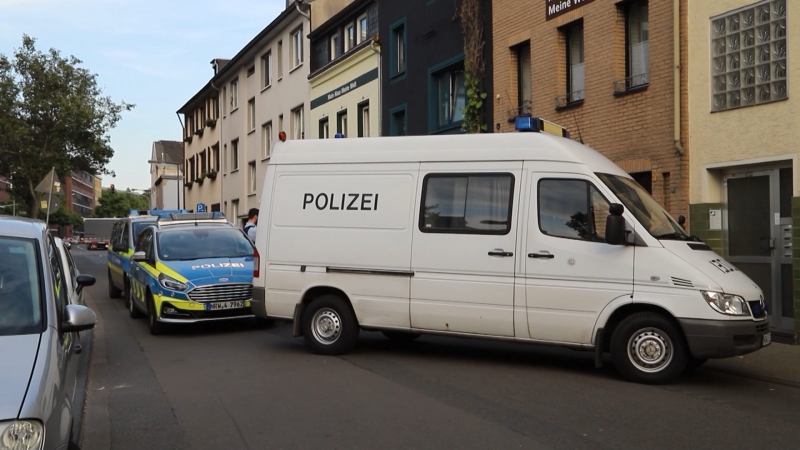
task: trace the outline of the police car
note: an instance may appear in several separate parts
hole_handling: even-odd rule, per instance
[[[187,213],[187,210],[130,210],[128,217],[122,219],[114,224],[107,252],[108,262],[108,293],[110,298],[118,298],[129,291],[129,284],[131,259],[137,238],[146,227],[155,223],[160,216],[167,217],[174,213]]]
[[[145,228],[139,236],[131,260],[129,291],[126,296],[130,317],[135,318],[147,316],[151,334],[161,334],[169,324],[248,318],[254,317],[250,309],[255,253],[254,246],[241,230],[229,223],[220,212],[192,214],[171,214],[169,218],[161,217]]]

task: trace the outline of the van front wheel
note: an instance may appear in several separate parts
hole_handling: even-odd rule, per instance
[[[359,335],[359,328],[356,317],[349,304],[338,296],[330,295],[324,295],[313,300],[304,311],[303,318],[303,332],[306,343],[315,353],[327,355],[337,355],[345,353],[354,347]]]
[[[688,363],[688,352],[682,334],[673,323],[660,314],[646,312],[631,315],[622,321],[613,333],[611,346],[613,362],[618,372],[629,381],[648,384],[657,384],[668,383],[679,377],[684,371]]]

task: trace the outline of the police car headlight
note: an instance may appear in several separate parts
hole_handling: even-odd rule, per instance
[[[749,316],[750,312],[746,302],[742,297],[735,295],[702,291],[702,294],[704,298],[711,307],[718,312],[723,314],[735,316]]]
[[[43,426],[39,421],[22,420],[17,421],[5,422],[0,422],[0,450],[40,450],[43,444],[44,430]]]
[[[178,291],[185,291],[188,287],[187,285],[178,281],[173,278],[161,273],[158,278],[160,285],[164,288],[169,290]]]

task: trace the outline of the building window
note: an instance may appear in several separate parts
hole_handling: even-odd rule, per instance
[[[292,129],[292,139],[304,139],[304,111],[302,106],[293,110],[292,111],[292,121],[291,125]]]
[[[403,19],[392,25],[390,34],[391,38],[390,47],[390,75],[392,77],[404,74],[406,69],[406,44],[405,23],[405,19]]]
[[[271,153],[272,141],[272,122],[270,121],[262,126],[262,154],[263,158],[269,157]]]
[[[344,110],[337,113],[337,133],[341,133],[347,136],[347,110]]]
[[[253,65],[254,66],[250,66],[247,71],[247,76],[248,78],[253,75],[254,75],[255,71],[255,66]]]
[[[369,105],[368,101],[358,105],[358,137],[370,137],[370,124],[369,109]]]
[[[265,54],[262,58],[262,87],[265,88],[271,86],[272,80],[271,76],[272,64],[272,55],[271,51]]]
[[[626,84],[626,88],[641,86],[648,83],[649,61],[649,33],[648,2],[644,0],[632,3],[626,6],[626,30],[627,58],[626,73],[628,80]]]
[[[238,79],[234,79],[230,84],[230,99],[231,111],[237,110],[238,106]]]
[[[787,58],[787,0],[772,0],[758,3],[751,7],[733,12],[711,19],[711,56],[712,111],[720,111],[788,99]]]
[[[530,42],[526,42],[515,48],[517,63],[517,84],[518,106],[517,116],[528,116],[532,114],[531,67],[531,49]]]
[[[303,63],[303,37],[302,28],[301,28],[292,33],[292,43],[291,47],[292,55],[292,69],[296,68]]]
[[[280,114],[279,117],[279,132],[284,131],[285,131],[284,126],[284,118],[283,114]]]
[[[223,86],[222,91],[222,96],[223,116],[227,115],[227,109],[228,105],[227,98],[227,87]]]
[[[390,112],[390,136],[403,136],[407,135],[406,114],[406,106],[402,105],[391,109]]]
[[[233,218],[233,223],[237,225],[239,213],[239,200],[237,199],[238,200],[234,200],[231,202],[232,208],[232,213],[231,217]]]
[[[256,163],[251,161],[248,165],[248,175],[249,193],[255,193],[256,191]]]
[[[329,40],[330,44],[330,53],[329,51],[330,59],[328,60],[332,61],[339,57],[339,36],[338,32],[337,32],[331,35]]]
[[[493,234],[502,235],[508,234],[511,228],[512,198],[514,179],[513,174],[498,173],[490,174],[448,175],[444,174],[426,175],[423,184],[424,196],[419,226],[422,232],[431,233]]]
[[[228,148],[227,144],[223,144],[223,160],[227,166],[223,168],[226,174],[228,170],[230,166],[229,167],[228,158]]]
[[[585,76],[584,56],[583,25],[582,20],[563,29],[563,33],[567,44],[567,52],[566,61],[567,73],[566,88],[567,92],[565,95],[558,97],[558,106],[564,106],[584,100]]]
[[[282,49],[283,49],[282,41],[279,41],[277,45],[277,73],[279,81],[282,78],[283,74],[283,53]]]
[[[218,144],[212,147],[212,159],[213,169],[216,171],[220,171],[220,155],[219,148]]]
[[[350,50],[356,46],[356,27],[355,23],[350,23],[345,28],[345,37],[344,42],[345,46],[344,51],[346,52]]]
[[[456,127],[460,126],[463,119],[463,109],[465,105],[465,83],[463,67],[463,60],[456,64],[433,73],[432,76],[432,84],[433,92],[432,99],[435,103],[433,129],[434,132]]]
[[[239,144],[238,140],[231,141],[231,171],[235,171],[239,169]]]
[[[319,120],[319,138],[322,139],[326,139],[330,137],[329,122],[328,116]]]
[[[255,98],[251,98],[253,99],[248,100],[248,108],[247,112],[248,126],[248,131],[254,131],[256,126],[256,117],[255,102]]]
[[[609,212],[609,204],[592,184],[582,180],[568,179],[546,179],[539,182],[538,193],[539,203],[539,227],[543,234],[554,237],[601,242],[605,241],[605,225]]]
[[[358,18],[358,38],[357,43],[359,44],[367,40],[368,26],[367,18],[366,13]]]

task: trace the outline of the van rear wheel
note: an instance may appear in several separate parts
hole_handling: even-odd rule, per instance
[[[340,297],[333,295],[323,295],[313,300],[306,308],[303,314],[303,332],[306,343],[315,353],[327,355],[337,355],[345,353],[354,347],[360,331],[356,316],[348,303]]]
[[[684,371],[687,366],[689,358],[687,347],[681,331],[667,318],[657,313],[644,312],[631,315],[621,322],[612,335],[611,350],[613,362],[618,372],[627,380],[639,383],[652,384],[668,383],[678,378]]]

